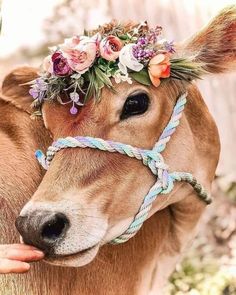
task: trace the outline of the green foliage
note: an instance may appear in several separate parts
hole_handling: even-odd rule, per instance
[[[131,78],[140,83],[144,85],[149,86],[152,84],[148,74],[147,69],[144,69],[139,72],[130,72],[129,75]]]
[[[232,278],[230,275],[219,270],[218,266],[212,261],[211,263],[207,264],[201,263],[200,259],[196,264],[196,259],[185,259],[182,264],[179,268],[173,275],[171,279],[168,294],[175,295],[215,295],[232,294],[236,293],[225,293],[227,289],[236,292],[236,279]]]
[[[171,59],[171,77],[177,79],[181,80],[190,81],[194,79],[201,79],[201,76],[206,72],[203,67],[203,63],[197,62],[192,59],[181,58],[177,58],[175,59]]]
[[[100,69],[109,77],[113,76],[117,71],[118,70],[118,66],[116,62],[114,61],[108,61],[102,58],[99,58],[97,64],[98,68]]]
[[[224,269],[218,264],[217,260],[214,256],[213,249],[210,245],[206,245],[207,241],[200,242],[196,240],[195,245],[192,249],[187,257],[183,261],[181,264],[177,265],[176,270],[171,277],[170,282],[167,288],[166,294],[171,295],[231,295],[236,294],[236,278],[231,275],[228,271]]]
[[[85,73],[85,79],[88,83],[88,88],[86,92],[85,99],[86,102],[89,98],[93,97],[97,100],[99,100],[101,95],[101,89],[105,86],[111,89],[113,88],[112,83],[109,77],[106,73],[109,73],[110,76],[113,69],[114,68],[110,68],[108,63],[107,66],[103,65],[95,65],[89,69],[87,73]],[[101,70],[101,66],[102,68],[104,70]]]

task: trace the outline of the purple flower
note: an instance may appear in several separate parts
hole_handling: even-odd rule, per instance
[[[29,91],[29,93],[34,99],[38,99],[41,103],[44,98],[46,93],[46,92],[48,88],[48,84],[45,82],[43,78],[37,78]]]
[[[148,47],[148,40],[143,37],[141,37],[138,41],[133,47],[133,54],[136,59],[140,62],[144,63],[144,64],[148,62],[155,54],[155,50],[151,48]]]
[[[55,52],[52,56],[53,67],[53,71],[55,75],[59,76],[63,76],[70,75],[72,72],[72,70],[69,65],[66,58],[59,52]]]
[[[32,87],[29,91],[29,94],[35,99],[37,99],[39,95],[39,93],[37,89],[33,88]]]
[[[168,42],[167,40],[164,44],[166,50],[171,53],[175,53],[174,42],[175,41]]]
[[[36,84],[35,84],[38,90],[41,91],[46,91],[48,89],[48,85],[43,78],[38,78],[35,80]]]
[[[77,114],[78,110],[76,106],[75,105],[79,106],[83,106],[83,102],[82,104],[79,100],[80,100],[80,97],[78,93],[77,92],[74,92],[70,93],[70,98],[72,102],[73,103],[71,108],[70,109],[70,113],[73,115]]]
[[[152,29],[149,31],[148,38],[149,43],[155,44],[158,40],[159,36],[161,35],[162,27],[158,26],[157,25],[155,29]]]

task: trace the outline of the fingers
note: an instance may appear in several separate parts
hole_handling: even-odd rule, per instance
[[[27,272],[30,268],[30,264],[24,262],[11,260],[7,259],[0,258],[0,274],[18,273],[22,273]]]
[[[40,260],[44,257],[44,253],[31,246],[28,246],[23,244],[21,245],[1,245],[0,248],[0,260],[1,258],[5,259],[23,261],[35,261]]]
[[[26,262],[28,262],[41,260],[44,256],[44,253],[41,251],[32,246],[27,245],[23,244],[12,244],[8,245],[0,245],[0,274],[17,273],[22,273],[27,272],[30,268],[30,264]]]
[[[33,246],[20,243],[17,244],[8,244],[0,245],[0,252],[1,250],[1,249],[5,249],[6,247],[8,248],[17,249],[34,250],[34,249],[36,250],[38,249]]]
[[[44,253],[41,251],[32,246],[27,245],[23,244],[10,244],[8,245],[0,245],[0,274],[17,273],[22,273],[27,272],[30,268],[30,264],[25,262],[37,261],[40,260],[44,257]]]
[[[41,260],[44,256],[43,252],[36,250],[31,250],[13,249],[5,249],[7,250],[0,251],[0,258],[4,258],[13,260],[24,261],[34,261]]]

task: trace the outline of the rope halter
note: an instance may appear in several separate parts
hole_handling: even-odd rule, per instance
[[[172,113],[170,120],[152,150],[148,150],[135,147],[125,144],[108,140],[104,140],[99,138],[76,136],[78,137],[72,137],[60,138],[51,145],[48,149],[46,156],[40,150],[36,151],[36,157],[43,168],[47,170],[56,153],[62,149],[69,148],[89,148],[103,150],[101,151],[116,152],[140,160],[144,165],[148,167],[157,178],[157,180],[144,198],[138,212],[134,217],[133,221],[125,232],[110,242],[112,244],[117,244],[125,242],[135,235],[141,227],[144,222],[148,217],[148,215],[153,203],[160,194],[168,194],[173,190],[175,181],[185,181],[191,185],[201,200],[202,200],[208,204],[211,203],[211,198],[200,183],[199,184],[192,174],[184,172],[169,172],[168,166],[164,162],[161,152],[165,149],[166,145],[170,139],[171,135],[175,132],[177,126],[179,125],[181,116],[187,101],[187,93],[183,93],[178,99]]]

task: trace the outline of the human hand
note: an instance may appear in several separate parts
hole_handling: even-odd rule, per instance
[[[28,262],[38,261],[39,260],[43,259],[44,255],[44,253],[32,246],[27,245],[23,244],[7,244],[5,245],[0,245],[0,274],[17,273],[22,273],[26,272],[30,269],[30,265]]]

